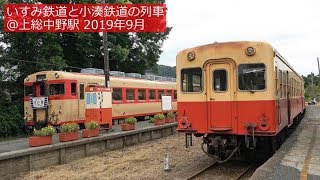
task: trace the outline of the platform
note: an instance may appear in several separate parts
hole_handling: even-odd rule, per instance
[[[306,179],[311,180],[320,179],[320,105],[309,105],[307,109],[305,116],[294,132],[286,141],[281,147],[268,161],[258,168],[250,179],[257,179],[288,180],[299,179],[303,180]]]
[[[19,138],[19,139],[4,141],[0,141],[0,154],[6,152],[16,151],[17,150],[28,149],[33,148],[28,145],[28,138]],[[121,125],[114,125],[111,130],[110,130],[107,132],[102,133],[102,134],[109,135],[120,133],[127,133],[123,131],[121,131]],[[150,127],[154,126],[153,123],[149,123],[148,121],[138,121],[136,125],[136,129],[142,129],[140,128]],[[57,134],[53,136],[53,143],[59,143],[58,136]],[[81,139],[81,136],[80,137]]]

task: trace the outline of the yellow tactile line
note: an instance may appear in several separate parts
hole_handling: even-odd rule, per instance
[[[317,126],[314,126],[313,131],[313,133],[310,145],[309,146],[308,153],[307,151],[307,156],[305,158],[303,167],[300,173],[300,180],[307,180],[309,165],[311,161],[311,156],[314,146],[317,135]]]

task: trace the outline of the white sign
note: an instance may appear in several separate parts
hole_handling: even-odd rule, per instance
[[[162,111],[171,111],[172,109],[172,97],[170,96],[165,96],[163,95],[161,99],[162,101]]]
[[[30,98],[31,106],[33,109],[46,108],[47,106],[48,98],[46,97],[32,97]]]

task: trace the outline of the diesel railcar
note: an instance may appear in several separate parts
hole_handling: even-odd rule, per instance
[[[270,151],[274,152],[284,140],[287,130],[299,120],[303,117],[305,111],[304,90],[304,81],[289,63],[270,44],[263,42],[247,42],[235,42],[215,43],[191,48],[183,50],[177,54],[176,63],[177,61],[178,123],[177,131],[195,135],[197,137],[203,137],[203,149],[206,154],[216,159],[220,162],[224,162],[238,152],[245,152],[244,154],[255,152],[266,153],[265,151]]]
[[[152,80],[130,77],[110,76],[110,83],[112,95],[102,93],[109,90],[99,90],[99,85],[104,85],[105,77],[102,75],[87,73],[81,73],[57,71],[42,71],[27,76],[24,81],[25,90],[24,105],[24,116],[26,125],[30,127],[34,126],[36,122],[48,123],[54,125],[59,125],[70,122],[74,122],[82,124],[88,121],[96,121],[100,124],[108,127],[112,127],[112,122],[103,121],[105,113],[99,109],[109,100],[111,105],[106,105],[108,109],[112,108],[112,119],[115,120],[130,117],[141,117],[150,116],[161,112],[161,95],[172,95],[172,105],[173,111],[176,111],[176,85],[175,81],[159,80]],[[90,91],[98,91],[90,96]],[[88,114],[89,108],[94,114]]]

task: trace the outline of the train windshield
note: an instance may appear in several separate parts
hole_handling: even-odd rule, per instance
[[[49,91],[50,95],[63,95],[65,92],[64,84],[50,84],[49,87]]]
[[[239,65],[238,74],[238,79],[239,89],[242,90],[264,90],[265,88],[265,65],[260,63],[258,64],[243,64]]]
[[[202,69],[200,68],[192,68],[190,69],[182,69],[181,72],[181,86],[182,92],[201,92],[202,90]]]
[[[24,89],[25,96],[33,96],[34,94],[34,90],[33,86],[25,86]]]

